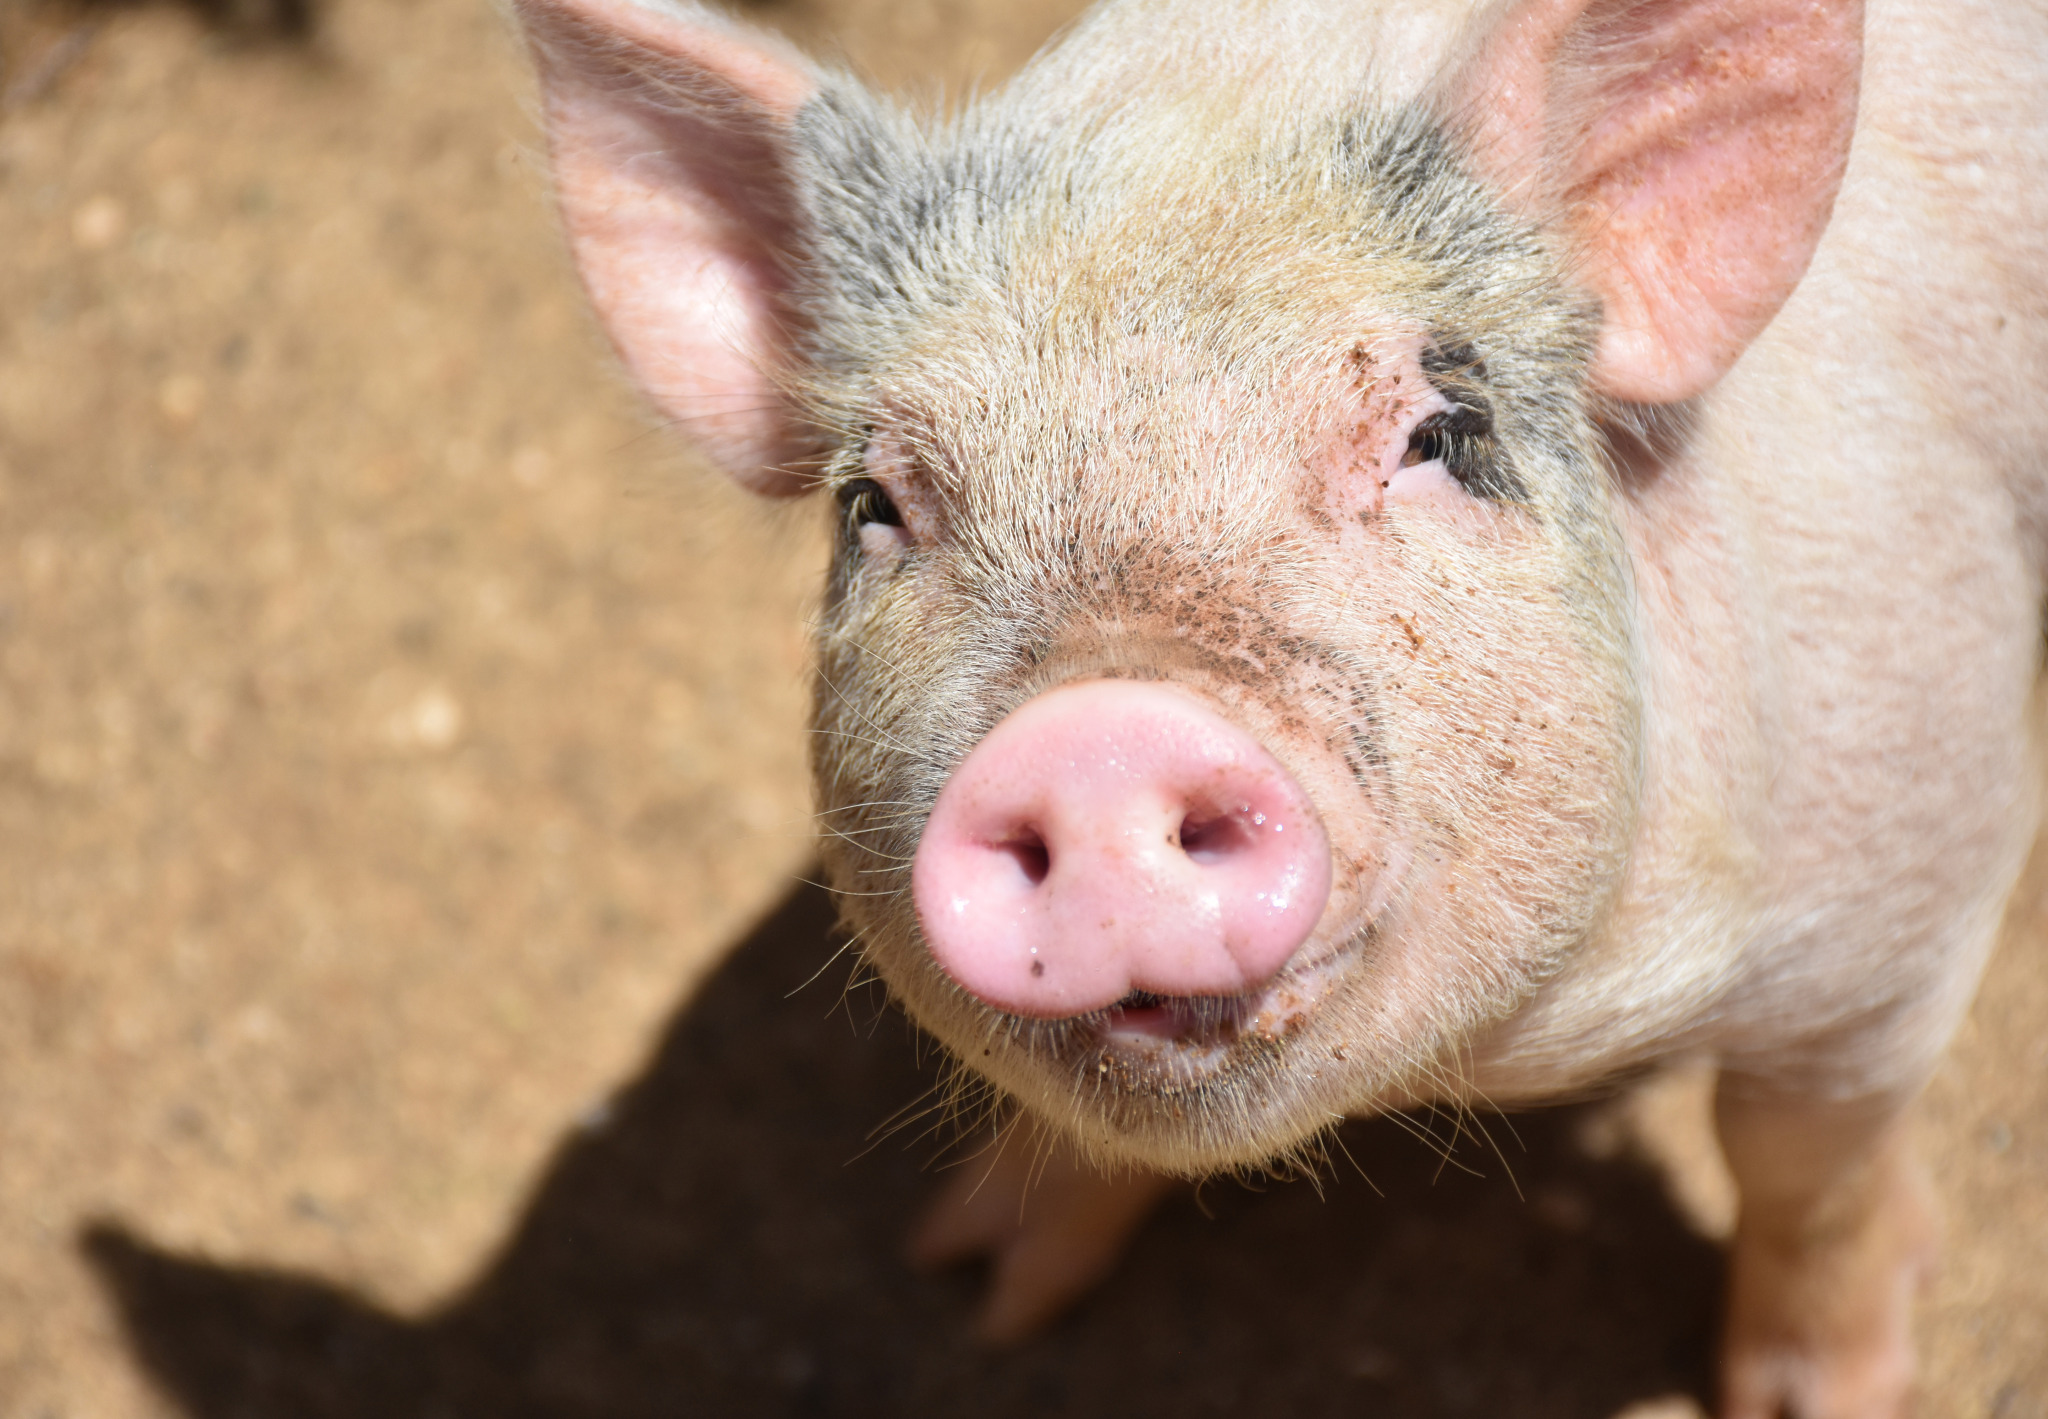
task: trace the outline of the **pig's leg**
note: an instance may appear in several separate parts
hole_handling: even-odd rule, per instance
[[[984,1339],[997,1344],[1012,1343],[1040,1329],[1102,1281],[1118,1261],[1130,1236],[1176,1182],[1158,1173],[1128,1170],[1108,1175],[1079,1160],[1064,1143],[1052,1144],[1050,1153],[1014,1138],[991,1159],[978,1158],[957,1169],[911,1239],[911,1257],[916,1264],[930,1268],[985,1255],[992,1261],[991,1283],[976,1327]]]
[[[1936,1228],[1930,1190],[1908,1141],[1903,1097],[1844,1101],[1788,1100],[1724,1075],[1717,1097],[1717,1127],[1741,1197],[1722,1356],[1721,1419],[1897,1419],[1905,1410],[1913,1369],[1911,1322],[1915,1292],[1935,1257]]]

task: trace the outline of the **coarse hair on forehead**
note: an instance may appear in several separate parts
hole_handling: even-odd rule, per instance
[[[817,263],[808,295],[813,365],[828,382],[885,364],[953,310],[1020,302],[1039,323],[1082,320],[1088,340],[1121,333],[1170,336],[1229,359],[1240,373],[1297,346],[1304,312],[1344,305],[1427,325],[1469,343],[1488,329],[1511,329],[1525,350],[1547,333],[1573,347],[1586,338],[1582,329],[1527,330],[1528,322],[1556,326],[1557,265],[1533,234],[1508,218],[1463,168],[1440,126],[1419,106],[1360,107],[1307,124],[1249,126],[1217,115],[1211,98],[1089,115],[1048,134],[1021,123],[1000,95],[950,120],[923,123],[857,85],[830,85],[800,119]]]
[[[1049,129],[1001,92],[950,119],[925,122],[851,84],[829,86],[801,118],[819,258],[812,298],[810,405],[843,447],[832,476],[859,476],[852,453],[880,414],[878,405],[915,387],[927,413],[1020,475],[1033,452],[1072,467],[1054,423],[1077,421],[1095,434],[1123,425],[1137,429],[1115,452],[1193,471],[1187,455],[1200,449],[1208,480],[1197,501],[1238,506],[1255,490],[1231,476],[1231,447],[1286,451],[1310,422],[1302,399],[1337,389],[1345,359],[1385,338],[1480,353],[1496,391],[1533,416],[1574,404],[1595,313],[1560,280],[1554,254],[1466,171],[1445,128],[1419,103],[1381,107],[1367,91],[1344,110],[1312,121],[1265,111],[1254,122],[1207,91],[1124,105]],[[1195,405],[1205,402],[1237,421],[1218,431]],[[1570,430],[1548,429],[1551,446],[1577,442]]]

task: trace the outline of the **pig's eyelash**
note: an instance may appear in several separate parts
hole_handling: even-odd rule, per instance
[[[864,526],[871,524],[893,527],[903,527],[901,513],[880,483],[870,478],[861,477],[849,480],[838,487],[837,496],[848,527],[856,533]]]
[[[1442,460],[1456,477],[1460,467],[1469,468],[1480,460],[1480,456],[1491,452],[1472,446],[1482,440],[1490,442],[1493,433],[1491,420],[1483,411],[1455,403],[1451,408],[1428,416],[1412,430],[1400,465],[1406,467]]]
[[[1400,462],[1401,467],[1411,467],[1443,458],[1443,439],[1438,426],[1442,417],[1438,414],[1425,420],[1412,431]]]

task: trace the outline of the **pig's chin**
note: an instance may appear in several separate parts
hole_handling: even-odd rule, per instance
[[[1332,1100],[1323,1096],[1337,1078],[1299,1067],[1315,1039],[1327,1029],[1324,1008],[1358,958],[1375,950],[1375,930],[1367,925],[1342,944],[1313,951],[1253,991],[1226,997],[1170,997],[1135,991],[1108,1008],[1065,1019],[1039,1019],[989,1012],[979,1033],[990,1044],[964,1055],[1033,1112],[1057,1124],[1104,1162],[1139,1163],[1188,1176],[1269,1164],[1329,1125]]]

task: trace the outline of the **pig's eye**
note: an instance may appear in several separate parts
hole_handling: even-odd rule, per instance
[[[1437,420],[1433,418],[1420,425],[1412,432],[1406,449],[1400,461],[1401,467],[1411,467],[1443,459],[1446,441],[1437,425]]]
[[[848,526],[856,533],[863,527],[870,524],[900,528],[903,524],[900,512],[879,483],[872,479],[860,478],[844,483],[838,491],[838,498]]]
[[[1411,433],[1401,464],[1404,468],[1441,460],[1450,473],[1462,482],[1466,481],[1475,464],[1481,461],[1492,441],[1491,421],[1478,411],[1465,406],[1456,406],[1425,418]]]
[[[1413,429],[1400,463],[1405,468],[1441,460],[1447,473],[1471,495],[1495,499],[1519,500],[1519,486],[1497,441],[1491,418],[1485,410],[1461,404],[1429,416]]]
[[[1472,496],[1510,502],[1527,502],[1527,494],[1507,452],[1496,435],[1491,398],[1483,383],[1487,376],[1487,364],[1469,344],[1437,345],[1423,351],[1421,362],[1425,377],[1449,406],[1423,419],[1412,431],[1400,462],[1404,468],[1440,461],[1448,474]]]

